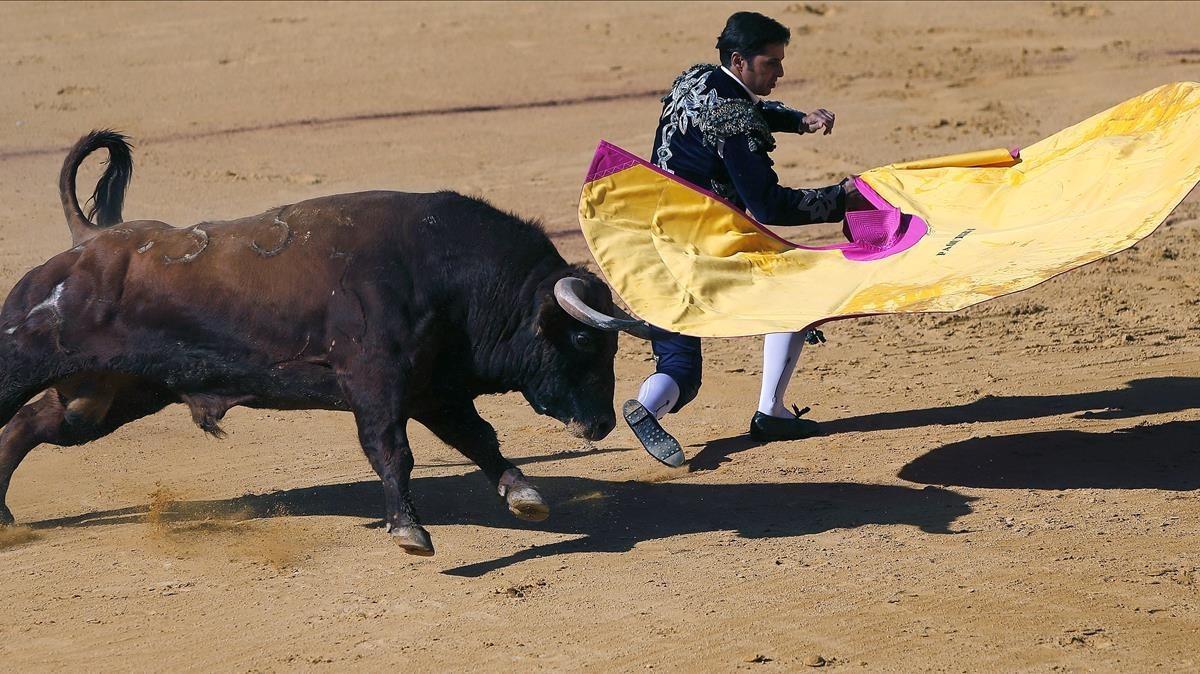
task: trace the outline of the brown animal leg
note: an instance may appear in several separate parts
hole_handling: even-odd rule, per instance
[[[0,525],[12,524],[14,518],[6,505],[6,495],[13,473],[30,451],[40,444],[74,446],[100,438],[129,422],[158,411],[171,401],[168,393],[146,382],[138,382],[132,378],[106,374],[95,374],[71,378],[55,388],[47,390],[41,398],[21,408],[0,433]],[[86,396],[75,397],[71,392],[87,392]]]
[[[44,443],[63,445],[79,444],[72,441],[71,424],[67,421],[68,413],[66,402],[58,391],[50,388],[41,398],[21,408],[0,433],[0,525],[10,524],[14,522],[11,512],[6,505],[6,498],[12,475],[29,452],[37,446]]]
[[[414,462],[406,431],[408,416],[403,412],[404,380],[402,374],[380,366],[387,358],[364,358],[359,360],[340,376],[340,383],[355,415],[361,445],[370,463],[382,481],[385,499],[385,519],[388,532],[405,551],[413,555],[429,556],[435,553],[429,534],[420,524],[410,494],[410,477]]]
[[[65,409],[60,400],[58,393],[51,390],[36,401],[21,408],[0,434],[0,526],[13,524],[14,519],[6,504],[6,496],[12,475],[22,461],[32,449],[43,442],[52,441],[56,430],[62,425]]]
[[[518,518],[533,521],[544,521],[549,515],[549,507],[519,469],[502,456],[494,429],[487,421],[480,417],[473,403],[467,402],[462,404],[444,407],[433,413],[423,415],[417,419],[444,442],[456,448],[480,468],[505,499],[510,512]]]
[[[0,439],[0,525],[9,524],[14,520],[4,501],[12,474],[31,449],[42,442],[47,430],[61,426],[65,410],[57,391],[50,390],[32,405],[25,404],[40,392],[45,391],[56,379],[72,374],[63,359],[52,349],[57,336],[52,339],[36,333],[13,336],[17,330],[25,330],[25,323],[0,332],[0,424],[5,427]]]

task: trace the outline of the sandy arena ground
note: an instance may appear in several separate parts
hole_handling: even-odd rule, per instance
[[[414,423],[416,499],[439,551],[431,560],[404,556],[380,529],[381,490],[356,442],[349,414],[232,411],[225,442],[206,438],[177,406],[82,448],[41,447],[18,470],[8,502],[22,526],[0,532],[0,669],[284,671],[298,669],[798,670],[810,663],[841,670],[1197,671],[1200,663],[1200,201],[1194,194],[1148,239],[1134,249],[1009,298],[952,315],[881,317],[827,325],[828,345],[807,350],[789,393],[829,430],[821,439],[755,447],[743,433],[758,397],[760,339],[711,341],[701,398],[669,423],[694,459],[672,472],[651,462],[624,426],[594,447],[572,438],[513,394],[479,401],[511,456],[539,483],[555,510],[547,522],[532,526],[511,519],[478,471]],[[713,39],[736,4],[371,5],[23,4],[0,4],[0,289],[70,243],[54,185],[66,147],[90,128],[114,127],[134,137],[136,170],[125,215],[181,224],[245,215],[313,196],[371,188],[464,191],[543,222],[569,261],[590,260],[574,219],[579,185],[598,138],[648,153],[661,93],[684,66],[714,59]],[[783,138],[775,157],[786,185],[817,185],[891,161],[1034,141],[1160,83],[1200,78],[1200,4],[1103,4],[1070,1],[1015,4],[755,4],[793,28],[786,75],[774,97],[800,108],[829,107],[839,115],[833,136]],[[617,361],[619,403],[651,368],[647,345],[626,338]],[[80,179],[88,193],[99,170],[94,160]],[[829,227],[800,231],[801,241],[830,236]]]

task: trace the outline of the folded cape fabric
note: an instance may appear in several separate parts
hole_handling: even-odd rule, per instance
[[[779,237],[727,201],[687,183],[610,144],[601,142],[583,187],[579,213],[582,230],[594,256],[610,283],[636,315],[661,328],[699,337],[726,337],[800,330],[836,318],[885,313],[952,311],[1025,289],[1061,273],[1126,249],[1154,231],[1200,179],[1200,84],[1187,82],[1162,86],[1083,121],[1016,153],[1001,149],[891,165],[867,171],[856,180],[875,210],[847,214],[850,242],[820,247],[797,246]]]

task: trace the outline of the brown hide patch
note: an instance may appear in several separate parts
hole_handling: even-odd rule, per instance
[[[156,238],[161,242],[163,250],[162,261],[166,264],[185,263],[193,261],[209,246],[209,235],[199,224],[188,228],[167,230],[157,234]]]

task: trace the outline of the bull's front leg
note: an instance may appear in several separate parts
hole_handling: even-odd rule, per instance
[[[519,469],[501,455],[495,429],[479,415],[472,402],[467,401],[456,404],[445,405],[435,411],[422,414],[416,418],[444,442],[458,450],[478,466],[497,489],[512,514],[521,519],[532,521],[543,521],[549,516],[549,508],[540,495]]]
[[[340,384],[355,415],[361,445],[371,465],[382,481],[384,491],[386,528],[397,544],[410,554],[432,556],[434,549],[429,534],[420,524],[410,493],[410,479],[414,461],[406,430],[408,417],[405,411],[405,380],[403,373],[379,367],[383,359],[375,359],[373,364],[364,359],[340,374]]]
[[[407,418],[399,418],[392,421],[359,421],[360,442],[372,466],[381,479],[384,491],[386,528],[397,544],[410,554],[429,556],[435,554],[430,535],[421,525],[411,498],[410,481],[414,460],[405,429]]]

